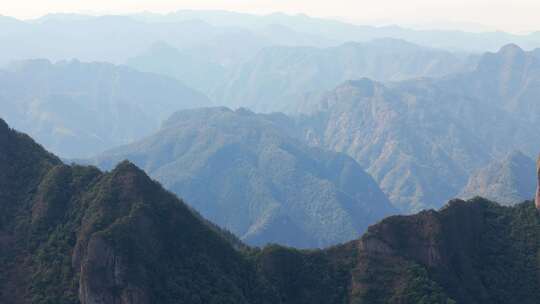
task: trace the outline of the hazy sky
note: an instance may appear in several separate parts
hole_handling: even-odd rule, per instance
[[[476,25],[485,25],[489,29],[498,29],[515,32],[535,31],[540,29],[540,0],[368,0],[211,0],[0,0],[0,14],[17,17],[22,19],[33,18],[52,12],[71,12],[100,14],[109,13],[121,14],[145,11],[159,12],[163,13],[183,9],[221,9],[262,14],[279,11],[290,13],[304,13],[312,16],[329,17],[336,17],[361,23],[424,25],[435,27],[480,28]]]

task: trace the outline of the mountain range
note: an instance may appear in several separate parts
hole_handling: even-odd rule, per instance
[[[487,51],[493,51],[508,43],[515,43],[526,49],[540,48],[540,34],[517,35],[503,32],[470,33],[461,31],[439,30],[413,30],[393,25],[380,27],[359,25],[328,19],[315,18],[304,15],[271,14],[263,16],[220,11],[184,11],[163,15],[146,13],[127,15],[111,15],[97,16],[74,14],[51,14],[37,19],[24,21],[5,16],[0,16],[0,22],[3,26],[0,35],[0,43],[3,47],[0,51],[0,66],[15,60],[23,60],[35,58],[47,58],[54,61],[76,58],[82,61],[105,61],[117,64],[125,63],[127,59],[142,53],[155,43],[164,42],[178,49],[196,52],[224,65],[240,63],[251,57],[263,48],[271,46],[295,46],[328,47],[350,42],[363,42],[383,38],[401,39],[423,46],[463,52],[481,53]]]
[[[515,45],[507,45],[498,52],[484,54],[473,71],[436,78],[417,79],[383,84],[367,79],[347,82],[326,94],[312,109],[312,114],[298,117],[304,131],[300,136],[312,144],[348,154],[358,161],[376,180],[395,206],[406,212],[435,207],[440,207],[441,203],[459,194],[474,170],[484,167],[495,158],[499,158],[517,149],[530,156],[535,155],[540,149],[540,139],[536,130],[540,116],[540,110],[536,98],[539,94],[540,66],[537,52],[526,52]]]
[[[110,148],[133,141],[158,129],[160,122],[176,110],[210,105],[210,101],[202,94],[187,87],[175,79],[148,73],[143,73],[124,66],[118,66],[107,63],[84,63],[76,60],[53,63],[45,59],[14,62],[0,72],[0,114],[15,127],[30,134],[37,139],[47,148],[65,158],[75,158],[88,157]]]
[[[531,157],[540,149],[539,138],[534,130],[540,119],[540,112],[535,96],[540,95],[540,56],[538,50],[527,52],[515,45],[507,45],[495,53],[487,53],[474,60],[474,67],[460,66],[465,70],[444,76],[380,82],[364,78],[346,82],[325,93],[317,94],[321,98],[287,99],[288,89],[270,89],[278,101],[271,103],[271,107],[301,108],[303,114],[294,114],[283,127],[288,126],[287,134],[311,145],[347,154],[353,158],[374,178],[393,205],[403,212],[413,212],[428,208],[439,208],[441,203],[459,195],[472,173],[516,149]],[[46,61],[27,61],[11,66],[2,73],[4,84],[1,114],[16,127],[33,135],[48,148],[66,158],[86,158],[113,147],[138,140],[158,130],[161,121],[177,110],[211,104],[207,98],[170,77],[138,72],[126,67],[98,63],[88,64],[75,61],[52,64]],[[369,48],[378,44],[402,44],[401,52],[408,48],[421,52],[422,48],[396,41],[385,40],[371,43]],[[231,87],[237,92],[247,92],[258,83],[264,83],[270,88],[278,82],[254,80],[253,85]],[[270,105],[257,93],[253,93],[253,107]],[[293,76],[286,84],[295,92],[296,82]],[[435,57],[454,58],[434,50]],[[309,64],[300,70],[309,70]]]
[[[299,101],[317,99],[325,92],[348,80],[364,78],[364,77],[383,82],[425,77],[438,77],[474,69],[477,57],[418,46],[401,40],[380,39],[362,43],[348,43],[334,47],[326,48],[300,47],[272,47],[264,48],[251,59],[239,66],[225,82],[212,93],[208,94],[215,100],[234,107],[243,106],[257,111],[268,112],[276,111],[295,112],[305,110],[302,106],[298,106]]]
[[[459,303],[538,303],[540,296],[538,287],[540,224],[540,214],[531,201],[512,207],[502,207],[483,199],[452,201],[439,211],[425,211],[416,215],[391,217],[372,227],[360,239],[322,250],[300,250],[273,245],[262,248],[248,247],[202,218],[129,161],[118,164],[112,171],[103,173],[94,167],[66,165],[33,141],[29,136],[10,129],[4,121],[0,120],[0,233],[0,297],[7,304],[79,303],[83,304],[212,303]]]
[[[161,129],[154,134],[137,142],[105,152],[91,162],[105,169],[112,169],[117,162],[127,159],[142,168],[171,191],[187,200],[192,207],[208,219],[233,233],[249,244],[256,245],[275,243],[304,248],[324,247],[357,238],[370,225],[385,217],[397,212],[372,178],[351,158],[343,154],[312,147],[288,135],[288,129],[295,123],[283,114],[262,115],[241,109],[235,111],[225,108],[207,108],[177,112],[164,122]]]
[[[502,159],[490,162],[486,167],[476,170],[469,179],[466,186],[461,192],[459,196],[466,199],[478,196],[484,197],[508,205],[515,204],[533,198],[536,189],[537,183],[535,176],[535,161],[522,153],[518,151],[514,151]]]
[[[182,10],[168,14],[142,13],[119,15],[52,14],[29,21],[0,15],[0,304],[207,304],[336,304],[475,304],[540,303],[540,171],[534,161],[540,149],[540,103],[540,32],[520,35],[501,32],[469,32],[442,30],[416,30],[395,26],[363,26],[336,20],[284,14],[255,15],[231,12]]]
[[[144,51],[154,43],[162,41],[167,42],[178,48],[185,49],[197,49],[200,53],[204,52],[224,62],[238,60],[245,56],[253,53],[262,47],[272,43],[259,36],[253,34],[248,29],[215,27],[199,20],[191,20],[182,22],[154,24],[143,22],[127,16],[83,16],[79,18],[72,18],[70,14],[51,16],[42,20],[28,21],[11,20],[8,30],[0,33],[0,42],[4,46],[0,52],[1,57],[0,64],[6,64],[15,60],[25,60],[35,58],[47,58],[54,61],[65,60],[76,58],[82,61],[104,61],[116,64],[122,64],[129,58]],[[222,46],[218,51],[217,44]],[[225,41],[232,43],[221,44]],[[240,46],[240,41],[245,42]]]
[[[136,19],[154,23],[180,22],[190,20],[200,20],[219,27],[236,27],[247,28],[255,30],[273,25],[279,25],[290,29],[298,33],[307,34],[325,38],[338,44],[351,41],[367,41],[380,38],[388,38],[401,39],[421,45],[430,47],[473,52],[495,51],[503,45],[511,43],[515,43],[526,49],[532,49],[540,47],[538,43],[540,36],[538,32],[527,34],[513,34],[500,31],[484,32],[475,33],[456,30],[415,30],[393,25],[379,26],[359,25],[332,19],[315,18],[304,14],[291,15],[279,12],[265,15],[257,15],[234,12],[214,10],[178,10],[180,11],[165,14],[142,13],[131,16]]]
[[[351,42],[327,48],[304,46],[271,46],[263,48],[253,56],[236,65],[223,65],[198,52],[177,49],[166,43],[157,43],[147,51],[127,60],[128,65],[139,70],[173,77],[190,86],[203,92],[217,104],[233,107],[246,107],[257,112],[270,112],[274,111],[297,112],[305,109],[297,104],[302,100],[316,100],[324,92],[347,80],[365,77],[380,81],[395,81],[423,77],[437,77],[474,69],[479,56],[423,47],[400,40],[390,39],[380,39],[361,43]]]

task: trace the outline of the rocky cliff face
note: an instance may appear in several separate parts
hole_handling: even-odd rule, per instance
[[[118,254],[107,241],[99,237],[92,237],[88,244],[86,251],[86,255],[80,269],[79,294],[79,298],[82,304],[104,304],[108,303],[129,304],[140,304],[149,303],[150,300],[146,288],[142,287],[134,286],[129,277],[129,267],[124,257]]]

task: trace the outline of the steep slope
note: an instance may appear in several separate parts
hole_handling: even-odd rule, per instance
[[[527,155],[535,155],[540,149],[540,137],[536,131],[540,113],[536,100],[540,70],[540,64],[533,52],[525,52],[513,45],[504,46],[498,53],[487,53],[482,57],[478,66],[474,71],[436,79],[421,79],[382,84],[365,79],[345,83],[329,93],[323,98],[312,115],[298,119],[307,125],[305,136],[311,143],[350,154],[376,179],[395,205],[406,211],[414,211],[428,207],[439,207],[440,203],[454,197],[465,185],[469,176],[475,170],[483,167],[494,158],[499,158],[515,150],[521,150]]]
[[[366,77],[380,81],[394,81],[412,78],[447,75],[452,73],[465,71],[474,67],[476,58],[435,49],[426,48],[399,40],[381,39],[363,43],[347,43],[339,46],[327,48],[299,47],[272,47],[263,49],[252,59],[242,65],[214,92],[208,95],[232,107],[243,106],[258,111],[293,111],[306,110],[303,106],[297,104],[300,100],[313,98],[347,80]]]
[[[507,205],[518,203],[531,198],[534,196],[536,186],[535,169],[535,161],[518,151],[510,154],[503,159],[493,161],[487,166],[474,172],[469,179],[467,184],[459,196],[463,198],[471,198],[475,196],[481,196]]]
[[[257,245],[273,242],[300,247],[319,247],[354,239],[371,224],[395,211],[370,176],[365,173],[355,161],[344,155],[309,147],[288,135],[288,126],[293,123],[284,115],[260,115],[242,109],[235,111],[224,108],[208,108],[178,112],[165,122],[161,130],[142,141],[109,151],[98,157],[96,163],[106,169],[122,159],[129,159],[162,183],[166,188],[182,196],[202,215],[239,236],[248,243]]]
[[[11,130],[1,120],[0,129],[0,194],[0,205],[3,210],[0,223],[0,297],[3,303],[111,303],[175,303],[180,302],[203,303],[253,303],[265,290],[258,285],[254,271],[246,260],[233,247],[226,236],[194,214],[180,201],[130,163],[124,162],[108,173],[101,173],[97,168],[64,165],[26,136]]]
[[[537,287],[540,282],[540,214],[531,201],[512,207],[501,207],[489,201],[480,198],[469,201],[454,200],[439,212],[425,211],[413,216],[392,217],[372,227],[360,241],[359,267],[353,273],[352,294],[363,300],[357,303],[536,303],[540,298],[540,292]],[[388,289],[393,290],[389,295]]]
[[[3,211],[0,218],[0,299],[7,304],[79,303],[83,304],[216,303],[280,303],[285,304],[322,303],[479,303],[538,303],[540,299],[539,281],[540,275],[540,214],[531,201],[512,207],[501,207],[487,200],[454,201],[439,212],[429,211],[412,216],[391,217],[374,226],[359,240],[323,250],[302,251],[273,245],[262,249],[246,248],[195,214],[185,205],[129,162],[120,163],[112,172],[104,173],[92,167],[66,166],[26,136],[12,130],[0,118],[0,206]]]
[[[183,85],[174,79],[140,72],[125,67],[102,63],[82,63],[77,61],[61,62],[54,64],[46,60],[31,60],[12,64],[8,69],[0,72],[0,114],[18,129],[25,131],[40,141],[44,146],[63,157],[85,157],[115,146],[133,141],[156,130],[163,119],[176,110],[210,104],[209,100],[203,95]]]
[[[379,83],[364,79],[357,81],[350,81],[340,86],[325,97],[322,110],[308,117],[303,123],[307,125],[306,136],[311,143],[349,154],[358,161],[378,182],[395,206],[406,212],[417,211],[425,208],[436,207],[445,199],[452,197],[465,184],[470,168],[476,163],[480,163],[485,157],[486,150],[470,130],[466,129],[458,115],[454,115],[428,96],[410,97],[397,90],[393,90]]]

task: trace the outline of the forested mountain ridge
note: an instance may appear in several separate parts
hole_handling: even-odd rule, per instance
[[[139,169],[127,162],[120,163],[112,172],[102,173],[96,167],[66,166],[25,135],[11,130],[1,120],[0,129],[0,204],[3,210],[0,220],[0,260],[2,271],[0,275],[0,297],[3,303],[80,303],[84,304],[103,303],[146,303],[153,302],[168,303],[177,302],[208,303],[215,296],[219,301],[246,302],[249,293],[264,292],[252,285],[256,281],[247,262],[233,247],[226,236],[204,222],[179,200],[152,181]],[[244,283],[232,283],[236,278]]]
[[[86,157],[121,144],[130,142],[152,132],[158,128],[162,120],[176,110],[210,105],[207,97],[171,78],[148,73],[143,73],[124,66],[118,66],[106,63],[84,63],[76,60],[53,63],[45,59],[15,62],[0,71],[0,114],[16,128],[29,133],[49,149],[65,158]]]
[[[540,110],[536,101],[540,80],[540,62],[535,52],[526,52],[515,45],[507,45],[495,53],[487,53],[481,57],[477,67],[472,71],[439,78],[410,80],[383,84],[366,79],[347,82],[330,92],[314,107],[313,114],[300,118],[305,124],[304,137],[313,144],[349,154],[359,162],[375,179],[394,204],[405,211],[416,211],[424,208],[439,207],[441,203],[459,194],[474,170],[484,167],[494,158],[499,158],[517,149],[531,157],[540,150],[540,137],[535,130],[540,119]]]
[[[164,122],[162,128],[154,134],[140,141],[105,152],[91,162],[103,168],[110,168],[123,159],[129,159],[159,181],[168,189],[185,198],[191,206],[207,218],[234,233],[249,244],[258,245],[277,243],[303,248],[322,247],[357,238],[370,225],[396,211],[374,181],[356,162],[346,155],[311,147],[291,136],[290,129],[295,123],[283,114],[262,115],[243,109],[233,111],[227,108],[204,108],[177,112]]]
[[[260,249],[235,246],[225,234],[210,226],[173,195],[165,191],[131,163],[123,162],[110,172],[103,173],[93,167],[67,166],[34,142],[30,137],[12,130],[0,119],[0,205],[4,211],[0,217],[0,296],[7,304],[82,303],[124,304],[171,303],[185,302],[194,303],[419,303],[536,303],[540,300],[539,279],[540,214],[531,201],[512,207],[502,207],[483,199],[453,201],[439,211],[425,211],[416,215],[391,217],[372,227],[358,240],[323,250],[302,251],[273,245]]]

